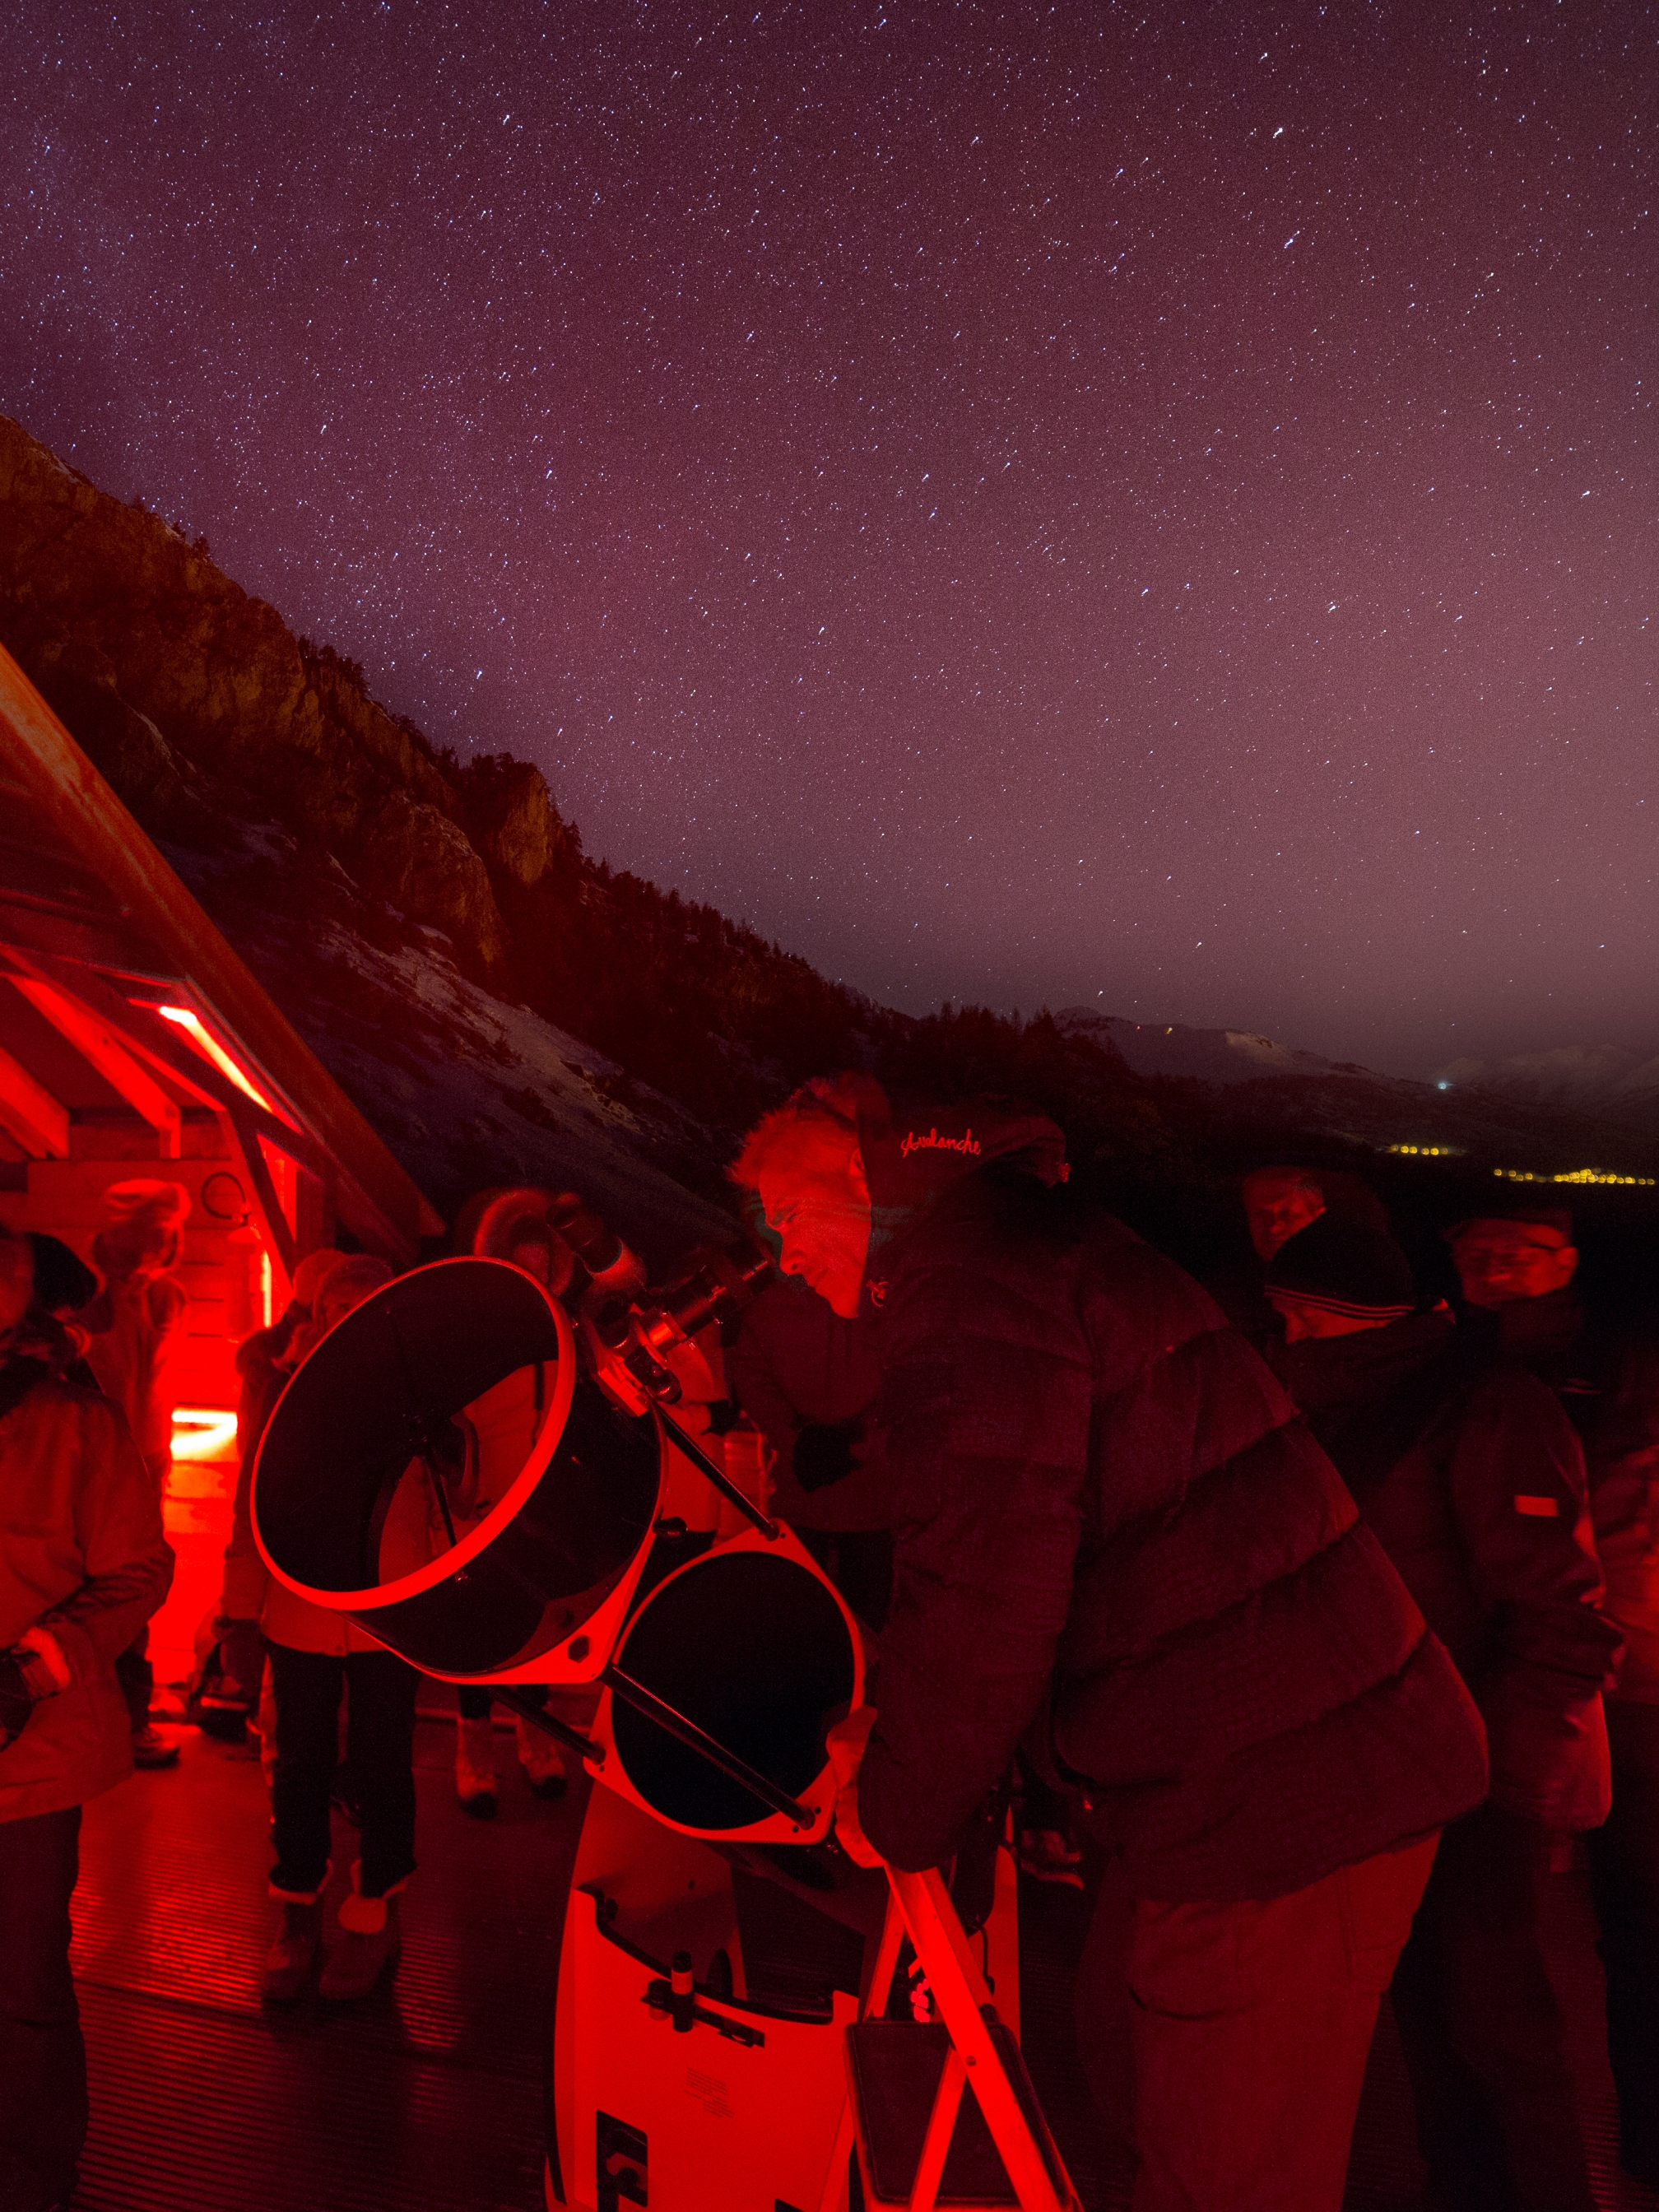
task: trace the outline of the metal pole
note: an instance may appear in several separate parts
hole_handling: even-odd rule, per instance
[[[477,1686],[487,1688],[492,1698],[505,1705],[526,1721],[577,1753],[586,1763],[602,1768],[605,1757],[604,1747],[550,1715],[519,1685],[490,1681]]]
[[[672,1441],[692,1462],[718,1492],[742,1514],[769,1542],[780,1534],[779,1524],[767,1516],[725,1474],[674,1419],[658,1404],[657,1414]]]

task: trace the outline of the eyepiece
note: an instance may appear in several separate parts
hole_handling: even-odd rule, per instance
[[[626,1249],[618,1237],[577,1194],[567,1192],[557,1195],[547,1207],[547,1221],[575,1252],[595,1279],[605,1276],[623,1257]]]

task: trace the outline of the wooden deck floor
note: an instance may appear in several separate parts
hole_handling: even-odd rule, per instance
[[[76,2212],[541,2212],[542,2072],[556,1964],[559,1914],[579,1819],[574,1804],[542,1804],[525,1789],[503,1735],[501,1816],[492,1825],[465,1820],[452,1800],[453,1728],[425,1719],[417,1734],[421,1870],[406,1899],[404,1956],[395,1979],[364,2003],[332,2015],[312,2005],[280,2016],[260,2008],[258,1978],[271,1924],[264,1795],[256,1759],[188,1732],[179,1769],[136,1777],[88,1808],[75,1952],[90,2059],[94,2118]],[[1066,2032],[1082,1905],[1073,1893],[1029,1885],[1022,1902],[1025,2045],[1037,2087],[1091,2212],[1116,2212],[1124,2197],[1096,2174],[1092,2130]],[[1556,1948],[1605,2212],[1659,2212],[1659,2198],[1614,2177],[1612,2094],[1599,2022],[1599,1985],[1582,1885],[1570,1874],[1561,1880]],[[1347,2212],[1409,2212],[1418,2183],[1403,2073],[1387,2021],[1377,2038],[1351,2175]],[[337,1883],[343,1888],[353,1838],[343,1823],[337,1834]]]

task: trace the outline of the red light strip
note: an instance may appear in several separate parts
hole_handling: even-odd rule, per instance
[[[154,1007],[157,1014],[182,1029],[197,1049],[255,1103],[270,1113],[277,1111],[268,1097],[253,1082],[234,1057],[206,1026],[194,1009],[162,1003]]]

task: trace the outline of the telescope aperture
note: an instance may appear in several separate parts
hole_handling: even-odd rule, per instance
[[[252,1487],[256,1540],[274,1575],[302,1597],[345,1614],[419,1668],[448,1676],[480,1676],[530,1666],[577,1631],[610,1595],[648,1542],[660,1485],[661,1448],[653,1421],[622,1412],[578,1372],[574,1338],[566,1315],[529,1274],[501,1261],[471,1258],[434,1263],[391,1283],[344,1318],[302,1363],[276,1407],[261,1446]]]

